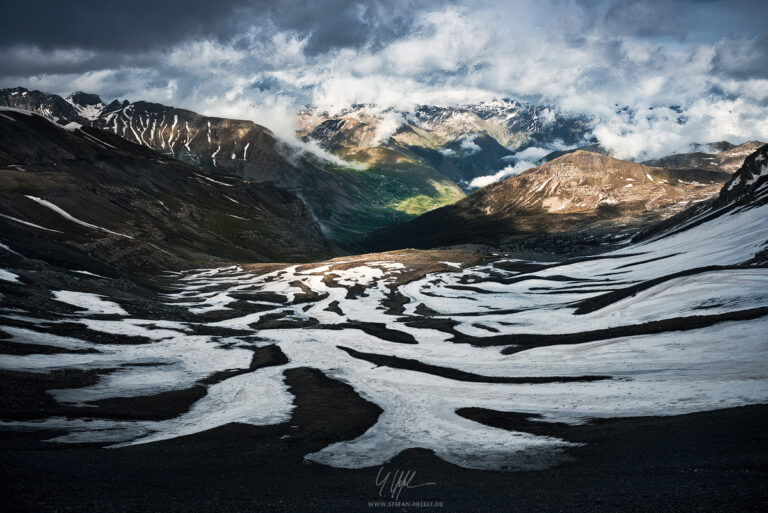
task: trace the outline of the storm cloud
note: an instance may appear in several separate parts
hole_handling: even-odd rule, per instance
[[[415,11],[436,6],[437,2],[401,0],[378,0],[374,2],[350,2],[346,0],[327,0],[312,2],[297,0],[210,0],[133,0],[129,2],[105,2],[101,0],[77,0],[70,2],[46,0],[30,0],[22,2],[13,2],[3,8],[3,17],[0,21],[0,46],[29,45],[46,50],[66,48],[78,48],[88,50],[133,52],[157,49],[190,40],[205,38],[237,43],[239,36],[254,25],[269,30],[296,32],[307,36],[307,52],[317,54],[336,48],[390,40],[406,33]]]
[[[535,2],[509,2],[493,0],[461,0],[454,2],[387,0],[357,2],[326,0],[316,2],[249,0],[198,1],[44,2],[37,0],[6,5],[0,24],[0,86],[23,86],[63,94],[79,89],[100,94],[107,102],[115,97],[163,102],[213,115],[253,119],[288,138],[296,111],[309,103],[333,112],[356,102],[408,110],[419,104],[445,105],[508,97],[553,105],[566,112],[587,114],[593,119],[600,142],[621,157],[646,158],[681,150],[694,141],[768,139],[768,33],[760,21],[761,1],[714,1],[542,0]]]

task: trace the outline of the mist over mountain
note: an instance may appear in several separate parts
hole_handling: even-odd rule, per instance
[[[617,170],[644,169],[640,164],[608,158],[586,157],[581,147],[607,155],[611,152],[594,142],[593,128],[586,117],[567,117],[550,107],[541,107],[507,99],[448,107],[418,106],[412,113],[370,105],[356,105],[335,113],[308,107],[295,117],[296,144],[277,137],[272,131],[251,121],[203,116],[188,110],[142,101],[103,102],[98,95],[79,91],[65,97],[20,88],[0,89],[0,105],[31,110],[64,125],[71,123],[96,127],[173,158],[229,176],[268,181],[294,192],[306,203],[328,238],[340,248],[356,250],[364,239],[367,248],[419,247],[494,240],[522,234],[625,227],[623,236],[645,224],[671,216],[691,202],[704,200],[716,193],[711,184],[721,184],[760,143],[755,141],[738,146],[725,142],[691,145],[696,152],[672,155],[647,162],[653,169],[612,179]],[[462,221],[439,217],[445,212],[461,212],[460,220],[472,219],[470,228]],[[478,208],[477,199],[483,193],[497,205]],[[499,183],[460,202],[452,204],[481,186]],[[512,184],[528,184],[501,194],[497,192]],[[390,229],[423,214],[428,215],[400,228]],[[428,241],[409,231],[416,227],[418,233],[429,233]],[[561,164],[530,168],[553,159]],[[565,172],[562,163],[571,166],[577,173]],[[555,169],[555,176],[542,174],[544,169]],[[448,229],[449,237],[442,236],[440,225]],[[586,187],[586,175],[597,181]]]

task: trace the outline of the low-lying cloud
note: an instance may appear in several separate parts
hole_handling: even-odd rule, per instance
[[[513,158],[523,161],[537,162],[552,152],[558,150],[563,150],[568,147],[561,142],[554,142],[550,147],[530,147],[516,153]]]
[[[493,174],[477,177],[470,182],[470,188],[477,188],[483,187],[512,176],[515,176],[529,169],[537,166],[539,161],[554,151],[567,149],[567,146],[560,141],[554,141],[549,147],[529,147],[514,154],[506,157],[502,157],[502,160],[512,160],[515,162],[507,166]]]
[[[398,112],[389,111],[380,115],[372,143],[375,144],[385,144],[390,138],[406,121],[403,115]]]
[[[537,165],[533,162],[524,160],[520,160],[513,165],[509,165],[496,173],[492,175],[477,177],[470,182],[470,188],[481,188],[509,177],[517,175]]]
[[[475,142],[473,137],[466,137],[461,140],[460,147],[463,153],[463,156],[466,157],[481,151],[482,148],[477,144]]]

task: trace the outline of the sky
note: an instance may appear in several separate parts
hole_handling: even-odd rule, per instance
[[[564,112],[590,116],[598,140],[618,157],[642,160],[685,150],[691,142],[768,140],[768,26],[764,22],[764,0],[647,0],[540,0],[534,1],[460,0],[439,2],[431,0],[317,0],[309,3],[295,0],[211,0],[106,2],[93,0],[53,1],[30,0],[5,4],[0,22],[0,87],[20,86],[65,95],[77,89],[98,94],[106,101],[121,99],[155,101],[218,116],[251,119],[286,137],[293,133],[295,112],[309,104],[333,112],[357,102],[410,111],[417,104],[451,105],[505,97],[554,106]]]

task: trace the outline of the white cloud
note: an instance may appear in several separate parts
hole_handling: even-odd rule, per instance
[[[389,111],[382,114],[376,127],[376,131],[371,145],[377,145],[385,142],[406,122],[402,114],[397,112]]]
[[[537,165],[533,162],[522,160],[512,165],[508,166],[492,175],[488,175],[475,178],[470,183],[470,188],[478,188],[486,186],[512,176],[515,176]]]
[[[468,136],[463,138],[461,142],[460,147],[463,151],[463,156],[465,157],[481,151],[481,147],[474,142],[474,137]]]
[[[449,8],[445,10],[425,13],[417,20],[413,34],[386,46],[380,53],[379,61],[385,65],[385,71],[391,74],[411,76],[418,74],[435,72],[456,71],[468,62],[481,60],[489,40],[489,34],[481,24],[467,15],[467,11],[455,8]]]
[[[544,157],[553,151],[565,149],[567,147],[562,144],[557,144],[547,148],[541,147],[530,147],[516,153],[513,158],[517,160],[535,162]]]

